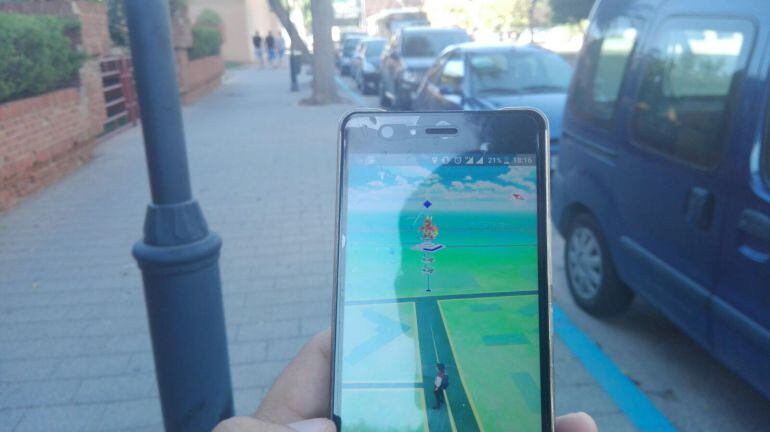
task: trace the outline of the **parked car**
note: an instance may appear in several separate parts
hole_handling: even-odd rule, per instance
[[[364,38],[360,42],[351,63],[351,75],[356,82],[357,88],[364,94],[375,93],[379,90],[380,76],[380,57],[387,41],[382,38]]]
[[[601,0],[594,10],[571,85],[563,121],[559,167],[553,179],[553,221],[566,239],[565,264],[570,292],[581,307],[594,315],[610,315],[626,309],[635,293],[656,307],[711,353],[770,399],[770,102],[770,7],[751,0],[723,2],[628,0]]]
[[[544,112],[549,120],[552,156],[559,152],[556,144],[560,138],[562,117],[572,69],[568,63],[555,53],[532,45],[515,45],[506,43],[484,44],[470,42],[448,47],[429,71],[417,92],[413,106],[417,110],[475,110],[522,106],[534,107]]]
[[[348,36],[341,44],[338,54],[338,67],[342,76],[349,75],[351,63],[359,42],[363,39],[363,37],[355,36]]]
[[[469,41],[469,36],[464,30],[423,27],[406,27],[398,30],[382,54],[382,74],[380,90],[380,104],[384,107],[392,107],[398,109],[409,109],[413,96],[417,89],[425,72],[432,65],[436,58],[447,46]]]

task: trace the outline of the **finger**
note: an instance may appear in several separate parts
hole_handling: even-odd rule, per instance
[[[218,424],[212,432],[294,432],[294,430],[286,426],[278,425],[269,423],[250,417],[233,417]]]
[[[258,418],[275,423],[285,424],[311,418],[326,417],[329,413],[330,387],[330,366],[331,334],[329,329],[313,337],[303,348],[277,379],[268,393],[263,400],[255,415]]]
[[[596,423],[589,415],[583,412],[573,413],[562,416],[556,418],[555,427],[555,432],[597,432],[598,430]]]
[[[306,420],[299,422],[289,424],[288,426],[292,429],[298,432],[336,432],[336,428],[335,424],[331,421],[327,419],[323,418],[318,418],[316,419]]]

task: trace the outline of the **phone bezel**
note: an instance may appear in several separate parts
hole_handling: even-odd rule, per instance
[[[348,148],[345,138],[345,127],[351,119],[360,115],[400,116],[443,115],[450,117],[476,116],[491,113],[498,115],[525,116],[535,121],[537,125],[537,134],[536,149],[537,159],[536,168],[538,180],[536,186],[537,193],[538,281],[538,302],[540,337],[541,424],[543,432],[553,432],[554,424],[553,376],[552,282],[550,249],[551,241],[550,214],[550,142],[548,120],[543,112],[534,108],[505,108],[500,110],[490,111],[446,111],[400,112],[376,110],[358,110],[347,113],[339,122],[337,156],[337,182],[335,208],[334,249],[334,267],[332,293],[332,307],[330,375],[330,392],[329,415],[340,430],[342,421],[335,413],[336,390],[335,386],[337,338],[340,260],[340,243],[342,208],[345,203],[343,194],[346,190],[344,183]]]

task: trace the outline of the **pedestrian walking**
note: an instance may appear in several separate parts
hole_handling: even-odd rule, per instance
[[[445,371],[445,365],[442,363],[437,363],[436,367],[438,372],[435,378],[434,383],[434,395],[436,403],[433,409],[440,409],[444,402],[444,390],[448,387],[449,381]]]
[[[276,54],[275,47],[276,49],[275,43],[275,39],[272,32],[268,31],[265,41],[267,50],[268,58],[268,64],[273,67],[275,67]]]
[[[263,41],[258,31],[253,35],[252,41],[254,48],[255,56],[260,68],[264,68],[263,47]]]

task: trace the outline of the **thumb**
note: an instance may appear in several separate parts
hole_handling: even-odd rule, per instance
[[[555,425],[555,432],[597,432],[598,430],[596,423],[589,415],[583,412],[573,413],[562,416],[556,418]]]
[[[292,429],[298,432],[336,432],[336,427],[334,423],[328,419],[322,418],[317,418],[315,419],[306,420],[289,424],[288,426]]]

